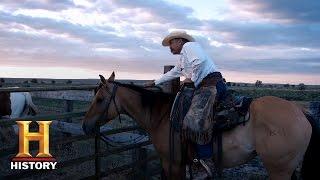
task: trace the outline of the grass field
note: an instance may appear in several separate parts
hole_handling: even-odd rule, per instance
[[[302,90],[282,89],[278,89],[260,88],[230,88],[236,91],[238,95],[242,95],[251,97],[256,98],[264,96],[274,96],[282,98],[291,101],[320,101],[320,90]]]

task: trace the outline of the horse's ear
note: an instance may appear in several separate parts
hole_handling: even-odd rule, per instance
[[[108,83],[106,81],[106,80],[103,75],[99,75],[100,79],[100,81],[104,84]]]
[[[115,79],[115,73],[113,71],[108,80],[109,81],[114,81]]]

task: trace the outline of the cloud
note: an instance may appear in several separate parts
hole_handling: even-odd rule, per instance
[[[172,26],[172,28],[179,28],[196,29],[203,24],[202,23],[202,22],[194,17],[192,17],[193,9],[189,7],[181,6],[160,0],[147,1],[141,0],[132,1],[130,0],[113,0],[112,2],[118,7],[131,9],[135,9],[139,11],[139,13],[145,12],[150,13],[153,18],[150,20],[162,23],[166,23]]]
[[[232,0],[225,4],[242,12],[251,13],[252,17],[244,16],[240,17],[236,11],[226,11],[225,18],[221,14],[220,20],[213,19],[205,20],[196,17],[194,7],[177,4],[159,0],[150,1],[108,0],[93,0],[55,1],[51,0],[29,1],[6,0],[0,2],[0,61],[3,66],[39,67],[74,67],[95,71],[108,71],[112,70],[135,73],[161,74],[163,65],[174,64],[178,56],[172,56],[167,48],[161,46],[162,38],[174,29],[184,29],[194,36],[214,60],[221,71],[230,71],[262,73],[277,73],[283,74],[292,73],[310,75],[310,74],[319,75],[320,43],[318,36],[320,32],[320,25],[317,21],[316,14],[306,13],[306,17],[290,15],[296,8],[298,3],[295,1],[282,11],[282,1],[271,3],[267,2],[246,0],[242,3]],[[311,6],[307,5],[297,12],[309,11]]]
[[[1,3],[3,5],[7,8],[17,8],[36,9],[57,10],[66,9],[74,6],[75,5],[72,0],[2,0]]]
[[[258,74],[261,73],[274,73],[274,72],[286,74],[290,73],[303,74],[308,74],[310,75],[319,74],[320,63],[320,59],[318,58],[316,59],[250,59],[240,59],[236,61],[238,62],[232,61],[227,61],[223,62],[224,66],[227,66],[227,69],[232,71],[247,72],[253,72]]]
[[[306,1],[296,0],[244,0],[240,1],[236,0],[229,0],[230,6],[231,4],[233,8],[245,13],[246,11],[247,15],[255,15],[261,18],[267,18],[275,20],[282,20],[292,22],[301,22],[320,23],[320,1],[316,0],[308,0]]]
[[[320,47],[320,39],[316,38],[320,32],[320,24],[281,24],[271,23],[247,22],[227,21],[223,21],[211,20],[206,22],[206,31],[210,31],[216,33],[215,37],[221,40],[225,43],[234,43],[246,46],[257,46],[280,45],[289,45],[295,47],[308,47],[312,48],[316,47]]]
[[[6,46],[10,45],[14,48],[20,47],[26,50],[34,46],[40,46],[43,48],[61,49],[61,47],[66,47],[58,44],[59,40],[64,41],[68,47],[72,43],[71,49],[77,46],[81,46],[94,49],[97,48],[121,49],[127,52],[139,50],[141,45],[149,48],[157,48],[161,47],[160,44],[156,44],[149,39],[142,36],[140,37],[133,34],[124,36],[119,36],[114,28],[106,25],[102,27],[86,26],[72,23],[64,20],[60,21],[47,18],[39,18],[21,15],[17,15],[15,16],[4,12],[0,12],[0,18],[3,29],[2,38],[7,41]],[[11,38],[21,39],[21,43],[17,45],[17,41],[13,42],[9,39],[13,39]],[[85,56],[88,56],[84,53],[81,53]],[[29,42],[28,46],[25,45]]]

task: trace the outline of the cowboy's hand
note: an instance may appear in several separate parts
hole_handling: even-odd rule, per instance
[[[146,87],[155,86],[155,80],[150,80],[152,81],[149,81],[143,84],[145,85],[142,86]]]

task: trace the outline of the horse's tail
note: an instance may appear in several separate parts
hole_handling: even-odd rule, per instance
[[[304,157],[302,165],[301,174],[303,179],[312,179],[316,177],[319,177],[319,170],[318,165],[320,161],[320,123],[319,119],[317,119],[313,118],[310,114],[305,113],[305,115],[312,127],[312,133],[310,141]]]
[[[31,112],[31,115],[35,115],[39,113],[39,111],[36,105],[33,103],[31,95],[29,92],[25,92],[24,95],[25,93],[26,103],[27,107],[29,111],[30,114]]]

